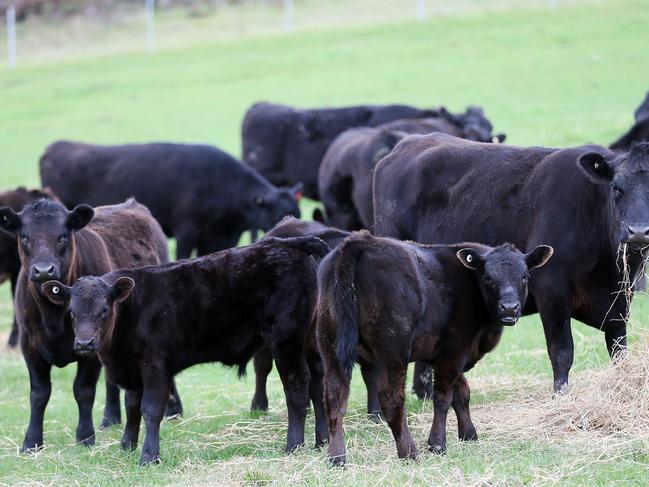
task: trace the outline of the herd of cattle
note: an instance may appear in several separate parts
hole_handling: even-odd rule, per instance
[[[136,448],[142,416],[147,427],[140,463],[159,461],[159,430],[162,417],[183,414],[174,376],[193,364],[216,361],[244,370],[252,358],[257,381],[251,408],[267,410],[266,380],[275,362],[282,382],[288,411],[287,452],[303,444],[308,403],[314,404],[316,446],[327,443],[333,463],[346,463],[343,424],[353,366],[358,362],[367,390],[367,413],[384,418],[393,433],[399,457],[416,457],[417,449],[406,424],[405,383],[408,364],[416,361],[413,391],[421,398],[433,398],[434,417],[427,448],[439,454],[446,450],[446,417],[451,406],[457,415],[460,440],[478,439],[469,411],[470,390],[464,374],[499,343],[503,329],[527,314],[540,312],[557,393],[566,393],[574,353],[571,317],[603,331],[610,356],[624,352],[630,299],[643,278],[649,235],[649,95],[635,113],[636,124],[609,148],[593,145],[561,149],[507,146],[478,106],[456,115],[443,108],[426,110],[399,105],[306,110],[266,103],[251,106],[242,123],[243,163],[213,146],[159,143],[108,147],[62,141],[50,145],[40,159],[41,190],[17,189],[0,194],[0,281],[10,280],[16,308],[10,346],[19,343],[29,372],[31,414],[22,449],[25,453],[43,446],[43,415],[51,393],[50,369],[78,362],[73,390],[80,414],[75,439],[86,446],[95,443],[92,409],[101,366],[105,367],[107,392],[102,427],[121,423],[119,387],[125,390],[126,423],[121,446]],[[299,220],[301,194],[324,203],[311,222]],[[246,247],[236,247],[244,230],[267,232],[261,240]],[[176,262],[169,262],[167,236],[177,239]]]

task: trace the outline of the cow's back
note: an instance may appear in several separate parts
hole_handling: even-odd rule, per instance
[[[404,139],[376,166],[374,183],[375,229],[377,234],[403,239],[410,239],[424,243],[452,243],[460,241],[477,241],[492,245],[510,242],[525,249],[532,225],[536,224],[535,205],[540,196],[538,185],[561,184],[562,178],[583,178],[573,160],[567,163],[567,156],[550,157],[557,149],[530,148],[471,142],[442,134],[416,135]]]
[[[164,263],[169,261],[167,242],[166,238],[159,224],[153,217],[147,208],[132,198],[121,204],[95,208],[95,215],[89,227],[97,233],[106,243],[114,268],[127,268]]]

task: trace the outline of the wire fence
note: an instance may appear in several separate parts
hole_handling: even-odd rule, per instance
[[[304,0],[257,0],[232,5],[222,0],[212,0],[210,10],[190,12],[190,18],[176,10],[159,10],[156,0],[141,0],[141,6],[131,4],[121,7],[106,18],[83,18],[59,19],[55,22],[39,19],[17,24],[16,8],[9,1],[5,12],[5,34],[0,42],[6,53],[6,67],[14,70],[22,59],[29,60],[54,56],[60,57],[84,51],[103,52],[144,49],[154,53],[161,44],[172,46],[178,43],[179,39],[201,41],[223,38],[233,39],[268,33],[291,34],[298,30],[415,20],[423,22],[430,18],[465,13],[516,8],[543,7],[556,9],[560,0],[457,0],[453,2],[442,0],[337,0],[324,1]],[[563,0],[563,3],[579,3],[579,0]],[[136,35],[139,28],[141,37]]]

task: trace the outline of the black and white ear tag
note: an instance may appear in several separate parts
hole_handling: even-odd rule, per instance
[[[55,294],[59,294],[60,290],[61,289],[57,286],[54,286],[52,289],[52,293]]]
[[[466,260],[469,264],[470,263],[473,261],[473,256],[470,254],[468,254],[466,258]]]
[[[594,169],[598,170],[600,168],[600,164],[599,162],[595,162],[593,165]]]

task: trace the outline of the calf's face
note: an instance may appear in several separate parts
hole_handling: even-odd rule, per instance
[[[12,233],[18,238],[18,248],[23,270],[32,282],[39,283],[52,279],[60,279],[68,273],[74,257],[74,233],[87,225],[94,216],[94,211],[90,206],[80,205],[70,212],[61,204],[51,200],[41,199],[25,207],[19,214],[8,207],[0,208],[0,227],[4,230]]]
[[[58,281],[48,281],[41,286],[43,292],[49,300],[56,304],[67,306],[74,325],[74,332],[75,336],[74,347],[75,352],[81,355],[96,353],[111,338],[117,316],[117,305],[128,298],[135,286],[134,280],[127,277],[120,277],[112,286],[100,277],[89,276],[80,279],[71,287],[66,286]]]
[[[591,182],[597,184],[605,185],[613,215],[614,227],[612,236],[616,243],[629,245],[636,248],[640,248],[649,245],[649,143],[641,143],[612,161],[608,161],[605,157],[597,153],[586,153],[579,157],[578,164]]]
[[[529,270],[543,266],[553,254],[553,247],[542,245],[537,247],[525,255],[509,244],[505,244],[483,253],[478,249],[466,248],[457,252],[457,257],[464,266],[475,271],[478,275],[479,283],[483,298],[492,315],[496,317],[501,324],[510,326],[515,324],[520,317],[527,297],[528,290]]]
[[[253,200],[252,215],[252,220],[255,225],[266,232],[272,228],[281,220],[286,216],[300,217],[300,212],[298,202],[301,199],[302,187],[301,183],[289,188],[278,188],[275,190],[266,192],[265,194],[256,195]]]

